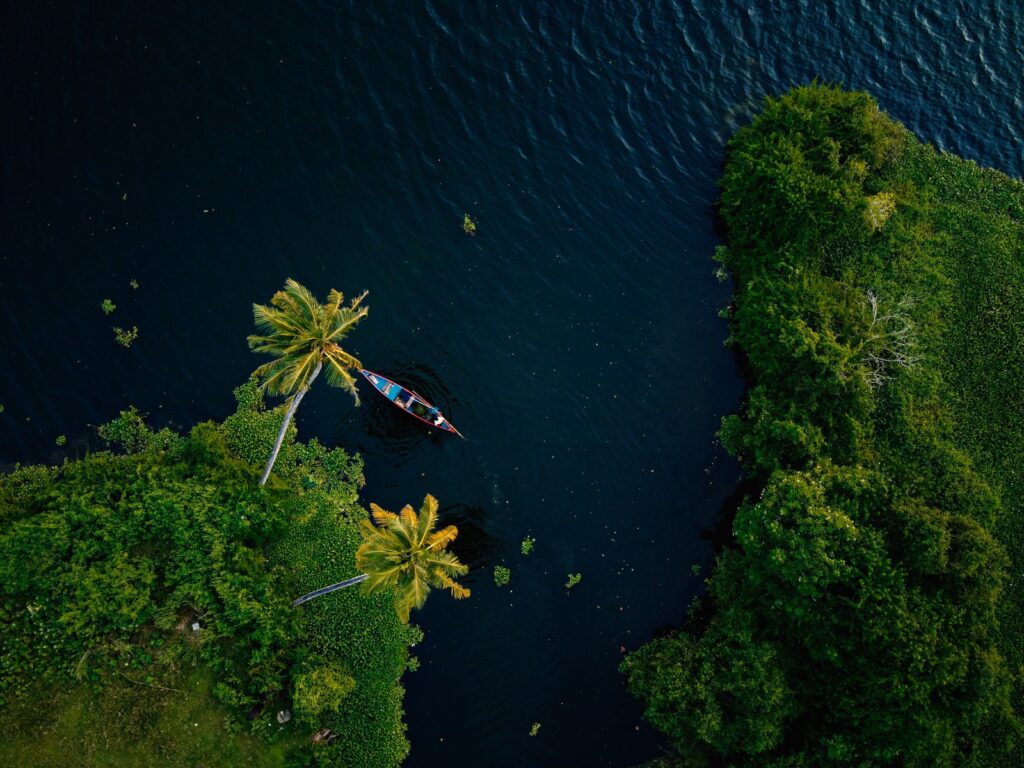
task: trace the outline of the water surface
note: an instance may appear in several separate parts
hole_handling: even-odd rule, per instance
[[[265,302],[289,275],[317,291],[370,289],[371,317],[349,340],[365,364],[413,386],[444,409],[468,440],[430,434],[366,388],[362,408],[319,382],[298,413],[299,433],[362,452],[368,467],[364,498],[394,508],[432,492],[462,532],[456,549],[471,566],[472,599],[459,603],[437,594],[416,619],[426,630],[419,671],[406,677],[412,766],[633,765],[657,754],[659,741],[622,685],[617,663],[659,628],[677,623],[702,582],[690,565],[708,565],[712,550],[703,536],[736,483],[737,471],[713,441],[720,417],[736,408],[743,391],[718,313],[731,289],[712,278],[713,206],[726,137],[748,120],[762,96],[817,77],[873,91],[885,109],[936,145],[1020,176],[1023,31],[1009,0],[974,3],[759,2],[459,3],[246,3],[246,13],[177,4],[156,14],[135,4],[23,3],[0,24],[0,319],[5,330],[0,356],[0,462],[51,461],[86,450],[94,426],[134,403],[157,423],[185,426],[230,412],[232,390],[258,362],[246,348],[253,301]],[[129,351],[115,345],[110,325],[138,326],[140,338]],[[490,570],[502,562],[513,571],[510,588],[495,588]],[[467,211],[479,224],[476,238],[461,232]],[[525,534],[538,540],[532,556],[518,554]],[[569,571],[584,575],[570,595],[563,586]],[[119,306],[109,319],[99,309],[107,296]]]

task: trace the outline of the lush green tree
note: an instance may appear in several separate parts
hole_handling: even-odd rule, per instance
[[[283,290],[276,292],[269,305],[253,305],[255,324],[262,334],[248,336],[249,346],[254,352],[273,355],[275,359],[257,368],[254,374],[261,380],[263,389],[270,394],[287,396],[291,398],[268,461],[260,479],[260,486],[265,484],[277,458],[292,418],[302,399],[326,363],[328,384],[348,391],[358,404],[359,400],[354,379],[348,370],[362,368],[359,360],[341,348],[338,343],[368,314],[368,307],[361,306],[365,291],[344,307],[341,292],[331,289],[326,304],[320,304],[306,288],[289,278]]]
[[[674,746],[683,754],[699,755],[704,743],[725,755],[765,752],[776,747],[782,739],[785,721],[796,709],[773,644],[756,641],[750,627],[735,627],[725,622],[716,622],[700,640],[684,632],[652,641],[626,659],[621,667],[628,677],[630,690],[643,696],[646,706],[645,716],[672,739]]]
[[[360,523],[364,541],[356,553],[356,567],[368,574],[363,589],[368,593],[396,587],[399,595],[396,606],[400,616],[407,621],[411,608],[421,608],[432,588],[448,589],[455,599],[470,597],[470,590],[457,583],[454,578],[468,572],[468,568],[445,548],[457,537],[458,529],[453,524],[436,531],[438,501],[428,493],[418,514],[407,504],[397,515],[371,503],[372,516],[376,526],[366,519]]]
[[[729,142],[727,167],[722,181],[721,211],[729,228],[730,246],[742,248],[760,244],[776,247],[789,243],[820,245],[825,233],[834,233],[837,229],[853,235],[858,228],[868,232],[864,186],[869,173],[876,170],[897,149],[902,131],[880,112],[874,100],[866,93],[845,91],[837,87],[813,85],[793,89],[779,98],[768,97],[755,123],[740,130]]]

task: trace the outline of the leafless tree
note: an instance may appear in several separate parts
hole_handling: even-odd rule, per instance
[[[909,315],[915,301],[909,296],[902,298],[892,308],[884,309],[881,300],[874,290],[868,289],[865,299],[866,307],[870,315],[870,323],[859,346],[863,373],[870,386],[880,386],[892,378],[894,368],[913,368],[922,358],[916,353],[917,343],[914,325]]]

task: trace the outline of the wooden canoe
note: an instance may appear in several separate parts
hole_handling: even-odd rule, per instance
[[[463,437],[459,431],[443,416],[440,411],[415,391],[406,388],[381,374],[363,369],[359,372],[370,382],[377,391],[397,407],[424,423],[450,433]]]

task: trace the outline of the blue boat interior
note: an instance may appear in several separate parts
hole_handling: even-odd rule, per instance
[[[413,393],[400,385],[370,372],[364,372],[376,388],[397,405],[421,418],[432,421],[436,411],[432,412],[430,406]],[[446,424],[441,427],[447,428]]]

